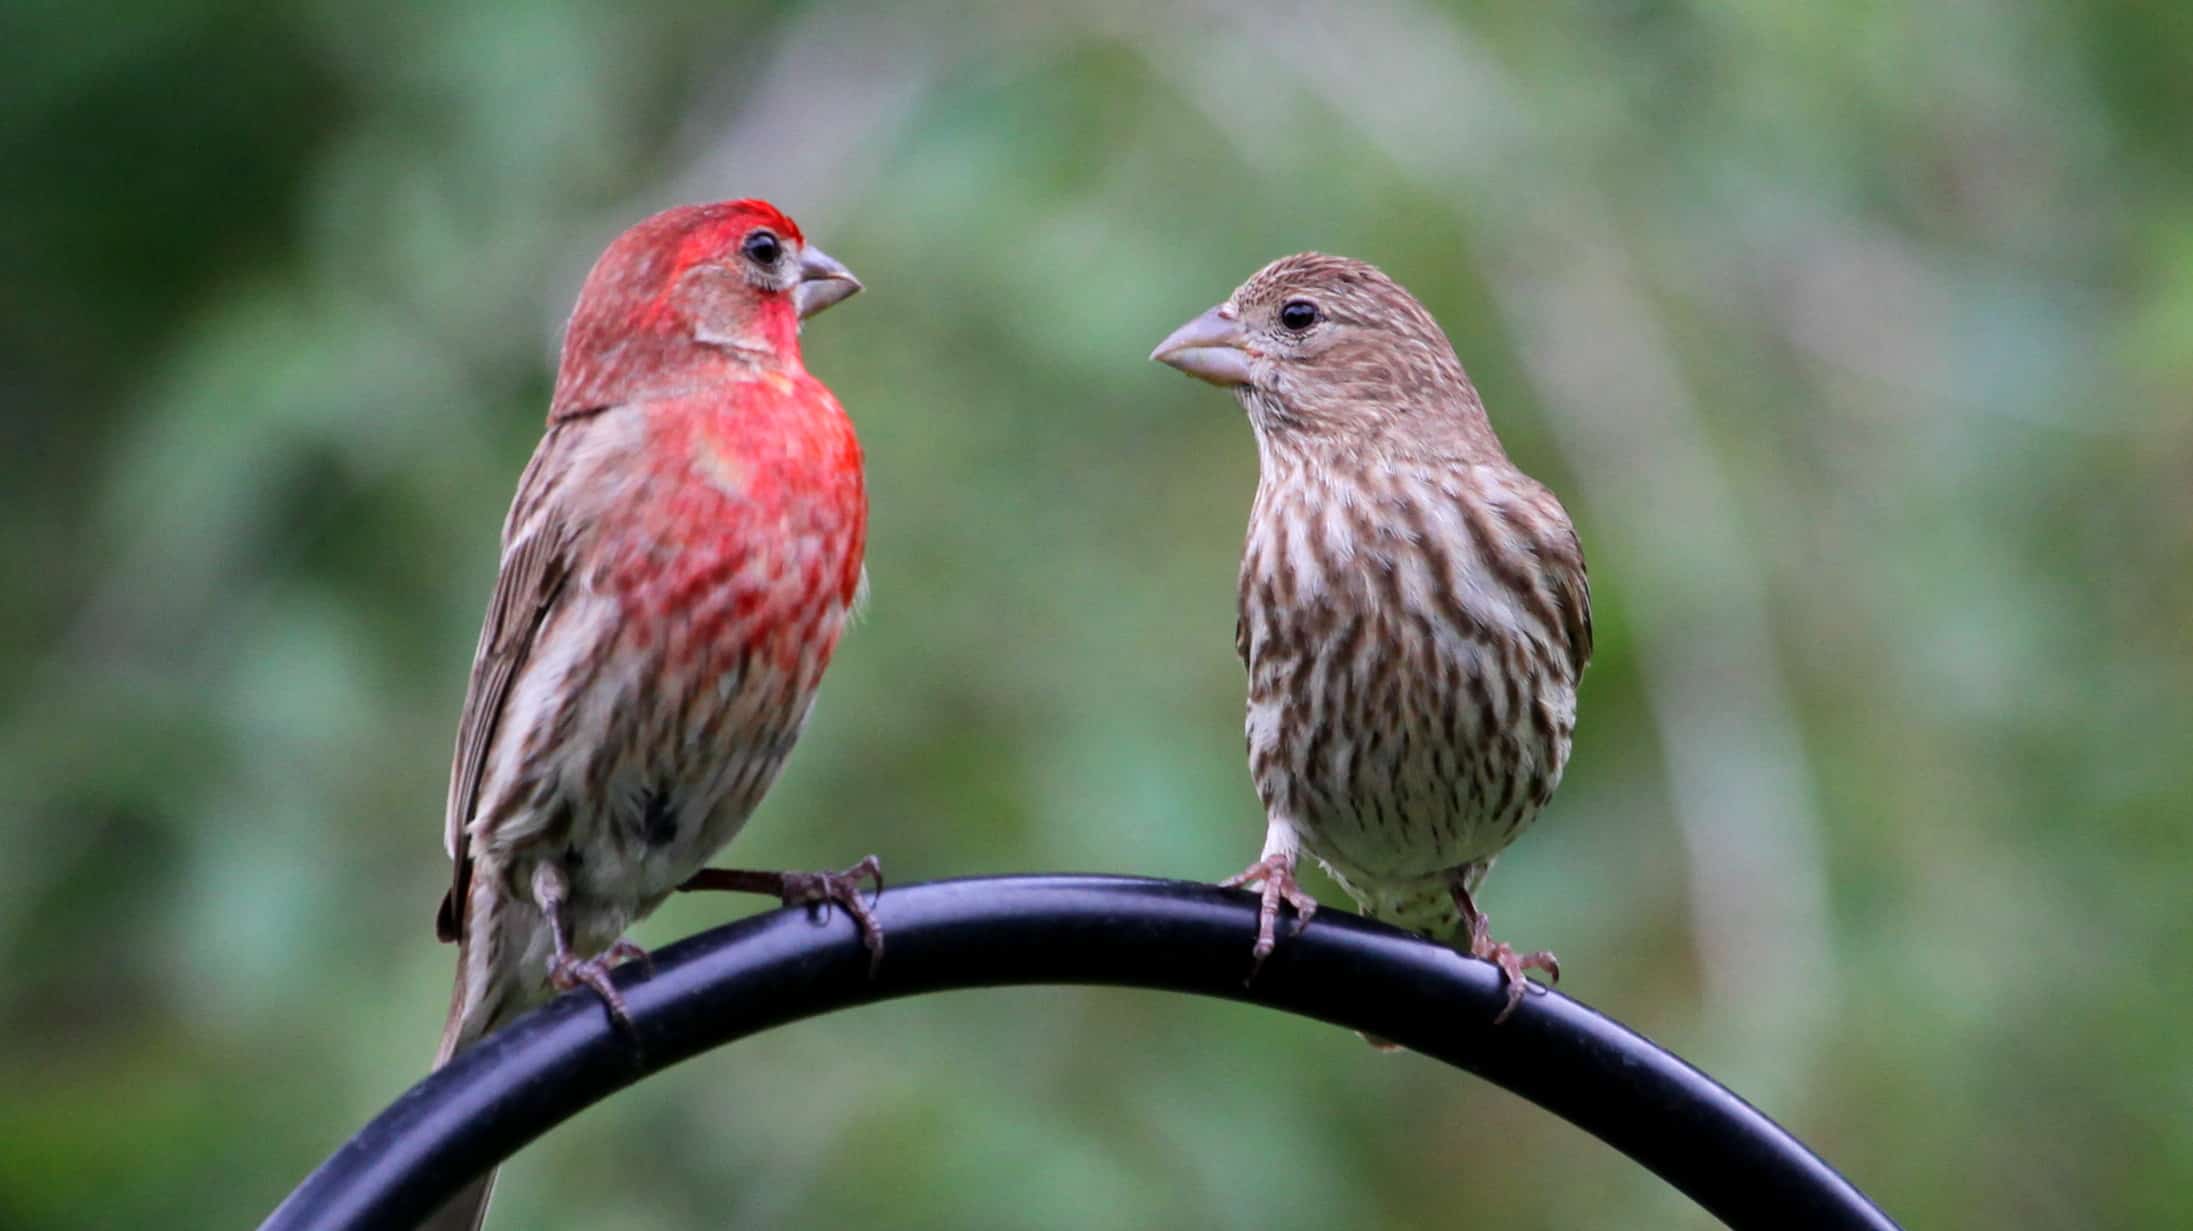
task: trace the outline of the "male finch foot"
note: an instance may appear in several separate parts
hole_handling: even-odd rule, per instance
[[[872,978],[880,967],[884,949],[884,935],[868,904],[860,895],[862,880],[873,880],[875,897],[880,898],[885,884],[879,859],[872,853],[844,870],[833,872],[770,872],[730,869],[704,868],[678,887],[682,891],[722,891],[755,893],[778,897],[786,906],[807,905],[827,909],[832,903],[844,909],[856,924],[870,956],[869,973]]]
[[[644,948],[621,938],[602,954],[589,958],[580,958],[560,945],[547,961],[550,983],[559,991],[568,991],[583,985],[597,994],[617,1026],[629,1036],[636,1038],[636,1030],[622,996],[611,980],[611,971],[618,965],[628,961],[638,962],[646,973],[652,974],[652,959]]]

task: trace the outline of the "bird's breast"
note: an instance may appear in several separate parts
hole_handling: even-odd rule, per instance
[[[1574,680],[1526,621],[1438,487],[1334,489],[1308,484],[1260,489],[1247,540],[1240,587],[1241,642],[1248,673],[1247,741],[1253,777],[1269,809],[1292,818],[1321,857],[1374,879],[1424,873],[1491,856],[1522,829],[1558,780],[1573,726]]]
[[[643,640],[664,639],[684,654],[702,654],[725,671],[737,670],[736,659],[757,655],[794,674],[819,643],[825,660],[858,587],[864,551],[866,507],[859,452],[848,422],[825,393],[815,405],[774,395],[799,388],[780,375],[775,386],[763,381],[730,413],[657,413],[650,422],[648,475],[616,518],[610,552],[617,562],[606,582],[624,605],[632,634]]]

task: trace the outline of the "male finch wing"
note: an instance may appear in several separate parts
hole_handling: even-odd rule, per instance
[[[463,938],[472,862],[466,828],[473,815],[486,760],[500,722],[509,687],[527,659],[562,591],[569,569],[574,531],[557,507],[560,482],[569,472],[568,456],[575,441],[594,422],[592,416],[558,421],[544,436],[522,476],[504,527],[502,560],[482,628],[460,722],[447,805],[445,841],[454,865],[454,882],[437,915],[437,935],[445,942]]]

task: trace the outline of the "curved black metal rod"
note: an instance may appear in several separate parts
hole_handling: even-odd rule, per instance
[[[1023,876],[934,882],[889,889],[876,910],[889,941],[880,973],[872,980],[849,921],[785,909],[714,929],[658,951],[652,977],[627,969],[618,978],[638,1033],[638,1049],[590,994],[568,994],[525,1016],[414,1086],[311,1174],[263,1224],[262,1231],[359,1231],[410,1228],[459,1187],[565,1119],[643,1077],[716,1046],[790,1022],[852,1006],[944,990],[1029,984],[1100,984],[1192,993],[1262,1005],[1376,1034],[1479,1075],[1555,1113],[1617,1147],[1736,1228],[1892,1228],[1896,1225],[1845,1179],[1767,1117],[1680,1059],[1582,1004],[1553,993],[1532,994],[1505,1024],[1491,1024],[1505,996],[1495,967],[1340,911],[1323,911],[1304,932],[1287,935],[1252,985],[1243,985],[1256,910],[1249,894],[1178,882],[1091,876]]]

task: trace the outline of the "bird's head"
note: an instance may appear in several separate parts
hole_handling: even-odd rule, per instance
[[[629,398],[694,366],[730,360],[759,367],[799,367],[798,323],[861,290],[861,283],[841,264],[807,242],[795,222],[766,201],[747,199],[671,208],[636,224],[610,244],[585,281],[566,332],[554,414],[575,413]]]
[[[1484,422],[1483,411],[1450,342],[1426,310],[1384,272],[1366,262],[1312,252],[1281,258],[1248,279],[1224,302],[1186,323],[1157,346],[1150,358],[1237,393],[1260,434],[1349,440],[1378,435],[1398,425],[1417,435],[1446,436]]]

